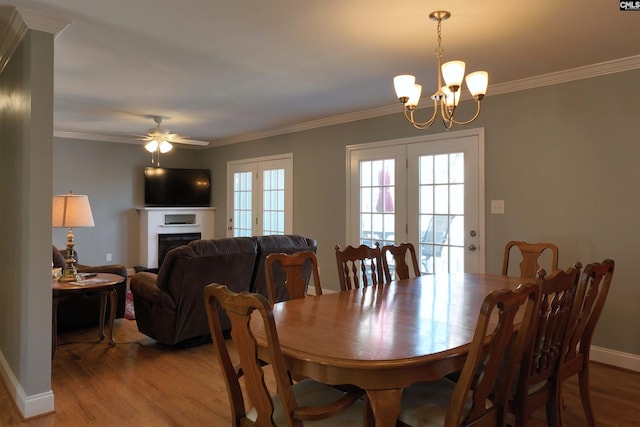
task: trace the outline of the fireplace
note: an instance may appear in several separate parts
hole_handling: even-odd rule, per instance
[[[158,234],[158,269],[161,265],[167,253],[172,249],[182,245],[185,245],[194,240],[199,240],[201,237],[201,233],[182,233],[178,234]]]
[[[214,239],[214,218],[215,208],[152,208],[146,207],[137,209],[140,217],[140,265],[149,268],[158,268],[168,251],[173,248],[197,239]]]

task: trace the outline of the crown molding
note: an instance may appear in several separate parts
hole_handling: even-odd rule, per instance
[[[486,96],[492,96],[563,83],[627,71],[640,68],[640,55],[633,56],[576,68],[508,82],[495,84],[490,86],[490,91]],[[212,141],[209,147],[213,147],[251,141],[284,134],[314,129],[321,127],[335,125],[393,114],[402,112],[401,107],[397,104],[334,116],[259,132],[250,133]],[[471,98],[463,96],[463,100]],[[420,108],[430,108],[428,105]]]
[[[12,6],[0,6],[0,16],[6,15],[6,26],[0,36],[0,72],[1,74],[13,55],[19,44],[26,34],[28,30],[35,30],[42,31],[54,34],[54,38],[58,36],[68,25],[69,21],[46,16],[26,9],[17,9]]]
[[[54,39],[58,37],[71,22],[66,19],[43,14],[29,9],[21,8],[17,9],[23,20],[29,29],[50,33],[54,35]]]
[[[0,9],[0,15],[7,18],[6,26],[0,37],[0,73],[2,73],[24,36],[27,32],[28,28],[18,11],[12,6],[2,6]]]
[[[596,77],[611,74],[619,73],[640,68],[640,55],[637,55],[576,68],[513,81],[494,85],[491,86],[491,95],[498,95],[530,89]]]
[[[508,82],[495,84],[490,86],[490,91],[487,96],[494,96],[536,88],[633,70],[640,68],[640,55],[637,55],[568,70],[561,71]],[[262,131],[243,134],[211,141],[208,147],[201,147],[187,146],[191,148],[209,148],[258,140],[270,137],[315,129],[317,128],[341,124],[384,116],[401,112],[401,105],[395,104],[323,118]],[[53,136],[66,138],[127,143],[137,143],[133,139],[124,137],[72,132],[55,131]]]

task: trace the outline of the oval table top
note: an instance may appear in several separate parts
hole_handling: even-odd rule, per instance
[[[384,285],[325,294],[277,303],[272,308],[282,352],[290,372],[331,384],[354,384],[367,390],[376,418],[376,425],[391,425],[398,411],[401,389],[417,381],[434,380],[461,368],[473,337],[480,308],[486,295],[496,289],[515,288],[523,281],[519,278],[487,274],[462,273],[428,275],[389,283]],[[264,335],[261,322],[254,317],[252,326],[259,342]]]

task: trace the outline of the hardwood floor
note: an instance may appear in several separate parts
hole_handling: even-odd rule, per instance
[[[0,426],[56,426],[230,426],[229,406],[225,386],[218,368],[212,344],[176,349],[164,348],[138,332],[134,321],[120,319],[116,321],[114,336],[118,344],[112,347],[102,342],[98,343],[96,328],[60,334],[58,351],[52,366],[52,387],[55,397],[56,413],[23,421],[4,387],[0,387]],[[640,373],[630,372],[600,364],[592,363],[592,396],[599,426],[640,426]],[[577,379],[570,379],[565,389],[566,425],[578,427],[585,425],[577,388]],[[547,425],[542,409],[534,414],[530,426],[537,427]]]

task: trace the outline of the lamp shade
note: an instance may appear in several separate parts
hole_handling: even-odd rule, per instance
[[[462,61],[451,61],[444,63],[441,67],[442,75],[444,79],[447,86],[453,91],[453,88],[459,88],[462,84],[465,72],[465,63]]]
[[[485,71],[477,71],[467,75],[466,79],[467,86],[470,92],[474,98],[481,97],[485,95],[487,91],[488,81],[488,73]]]
[[[410,96],[413,91],[413,87],[415,84],[415,76],[411,75],[399,75],[394,78],[394,87],[398,98],[406,98],[410,97]]]
[[[156,151],[158,148],[158,142],[155,140],[151,140],[151,141],[147,143],[144,147],[147,151],[152,152]]]
[[[172,144],[165,140],[163,140],[159,145],[159,149],[162,154],[169,152],[173,147]]]
[[[75,227],[91,227],[95,226],[90,206],[89,200],[87,195],[74,195],[71,191],[66,195],[57,195],[53,197],[52,210],[52,226],[68,228]]]

